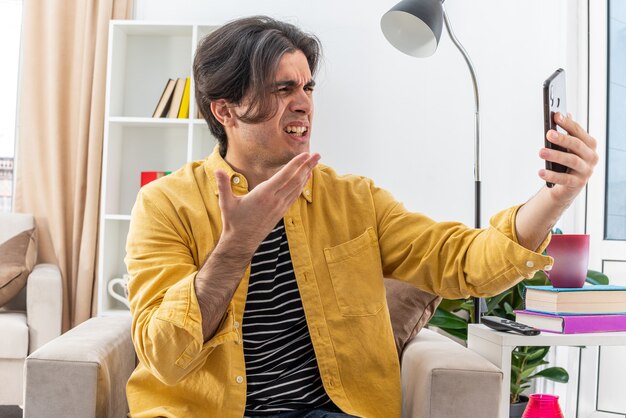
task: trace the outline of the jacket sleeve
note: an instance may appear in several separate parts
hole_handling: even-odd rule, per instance
[[[451,299],[465,298],[469,296],[486,297],[495,295],[513,286],[523,279],[532,277],[535,272],[553,263],[552,258],[541,254],[549,242],[549,235],[535,252],[527,249],[518,243],[515,231],[515,218],[519,205],[500,212],[491,218],[489,227],[482,229],[473,229],[457,222],[436,222],[423,215],[409,212],[386,191],[372,185],[372,194],[376,210],[380,251],[384,275],[409,282],[421,289]]]
[[[133,208],[126,248],[127,253],[125,260],[131,278],[129,282],[129,298],[132,317],[132,338],[139,359],[155,376],[168,385],[176,384],[192,371],[202,366],[215,347],[228,341],[235,341],[239,338],[234,326],[233,306],[231,302],[214,336],[207,342],[203,341],[201,313],[195,291],[194,281],[199,267],[192,256],[190,239],[174,210],[167,212],[168,204],[158,204],[160,196],[142,189]]]

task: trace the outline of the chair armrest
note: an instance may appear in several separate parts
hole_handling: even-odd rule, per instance
[[[29,353],[31,353],[49,341],[57,337],[61,334],[63,296],[62,293],[62,283],[60,270],[56,265],[50,264],[40,264],[35,266],[28,279],[26,293],[26,303],[27,321],[29,329]]]
[[[502,375],[501,370],[479,355],[454,341],[429,329],[422,329],[419,334],[408,343],[403,353],[401,370],[402,378],[402,417],[434,418],[439,417],[472,418],[479,417],[486,418],[498,416]]]
[[[83,418],[124,417],[128,412],[125,389],[129,377],[136,365],[135,354],[131,338],[131,317],[125,316],[99,317],[90,319],[45,345],[27,357],[25,364],[25,393],[24,418],[48,417]]]

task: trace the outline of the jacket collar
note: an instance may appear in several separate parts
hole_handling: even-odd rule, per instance
[[[229,177],[233,192],[237,195],[243,195],[248,193],[248,182],[244,175],[235,171],[221,156],[219,152],[219,145],[216,145],[213,151],[206,159],[204,163],[204,169],[210,184],[213,189],[215,194],[219,196],[219,192],[214,172],[219,169],[225,172]],[[313,195],[313,176],[307,181],[301,195],[308,203],[312,203]]]

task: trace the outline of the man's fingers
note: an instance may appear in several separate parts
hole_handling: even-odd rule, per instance
[[[580,189],[587,183],[599,158],[595,149],[597,144],[596,140],[585,131],[582,127],[569,117],[565,117],[559,113],[555,115],[555,121],[568,132],[565,134],[560,133],[555,130],[551,130],[546,134],[546,139],[552,143],[566,149],[567,151],[560,151],[555,149],[543,148],[539,154],[542,159],[568,167],[567,173],[559,173],[549,170],[540,170],[539,175],[543,180],[566,187],[570,189]]]
[[[591,175],[599,157],[596,151],[597,141],[569,116],[566,117],[560,113],[555,114],[555,121],[569,134],[562,134],[550,129],[547,135],[547,139],[553,143],[567,149],[570,155],[563,155],[557,151],[552,151],[545,149],[541,151],[542,158],[562,164],[577,172],[584,177],[586,182]]]
[[[233,198],[232,191],[230,183],[230,179],[227,173],[222,170],[216,170],[214,174],[216,178],[219,195],[219,204],[222,211]]]
[[[556,113],[554,117],[556,123],[569,133],[568,134],[577,138],[578,138],[594,151],[597,146],[597,141],[590,135],[575,121],[569,117],[560,113]]]
[[[276,193],[277,195],[290,201],[290,203],[301,193],[311,175],[312,171],[318,163],[320,158],[319,154],[314,154],[309,156],[298,168],[291,178],[286,181]]]
[[[313,153],[315,154],[310,154],[309,158],[305,160],[303,164],[298,168],[297,172],[301,172],[305,174],[304,177],[308,180],[309,177],[313,170],[317,165],[321,157],[318,153]]]
[[[561,173],[550,170],[545,169],[541,169],[538,174],[541,179],[548,182],[559,185],[564,186],[568,188],[575,189],[579,189],[583,187],[586,183],[586,178],[572,173]]]
[[[598,161],[598,154],[590,148],[579,138],[569,135],[562,134],[555,131],[551,130],[546,137],[551,142],[568,150],[565,154],[561,151],[546,149],[542,151],[542,158],[564,165],[575,170],[584,171],[583,165],[588,165],[593,168]],[[557,157],[569,159],[567,160],[553,160]]]
[[[295,157],[284,166],[273,176],[268,180],[268,184],[271,184],[278,191],[285,183],[289,181],[298,170],[301,166],[309,161],[312,155],[308,153],[301,153]],[[319,154],[312,154],[318,156],[319,161]],[[312,166],[314,167],[317,162]]]
[[[287,203],[287,205],[291,205],[300,194],[304,188],[308,180],[309,175],[303,177],[299,175],[293,177],[291,181],[284,185],[284,187],[279,190],[276,195],[279,198],[284,199]]]
[[[588,166],[583,159],[574,153],[555,150],[544,148],[539,152],[540,158],[541,158],[547,161],[560,164],[566,167],[571,170],[578,172],[583,173],[588,170]]]

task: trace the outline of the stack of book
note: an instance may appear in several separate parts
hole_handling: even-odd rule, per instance
[[[517,322],[550,332],[569,334],[597,332],[626,331],[626,286],[604,285],[593,285],[580,288],[555,288],[551,286],[527,286],[525,297],[525,310],[515,311]]]
[[[152,116],[154,118],[189,118],[190,88],[190,78],[188,78],[169,79],[166,84]]]

